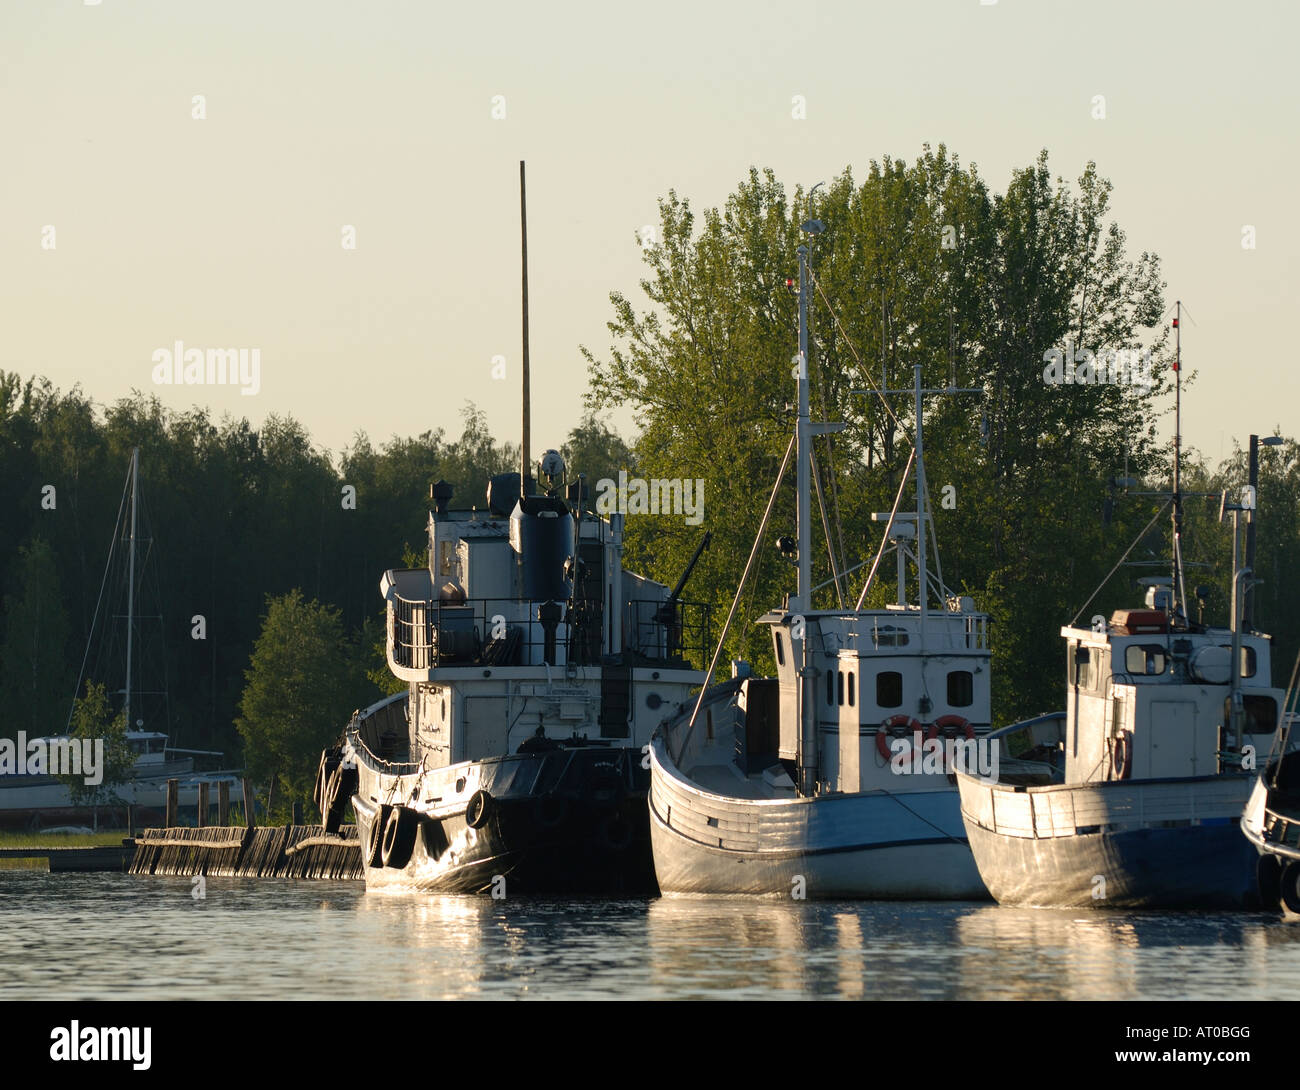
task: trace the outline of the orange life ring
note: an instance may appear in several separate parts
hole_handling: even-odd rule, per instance
[[[1132,735],[1127,731],[1121,731],[1114,739],[1111,756],[1114,778],[1120,780],[1128,779],[1131,773],[1132,759]]]
[[[968,720],[958,714],[946,714],[938,718],[929,726],[926,736],[927,741],[942,737],[945,740],[955,740],[962,734],[968,740],[973,740],[976,736],[974,727]],[[952,771],[947,766],[947,749],[943,746],[944,771]]]
[[[904,714],[898,714],[882,722],[877,729],[876,736],[877,749],[881,757],[888,761],[894,759],[890,744],[891,739],[904,738],[911,742],[916,734],[921,732],[922,725],[918,720]]]

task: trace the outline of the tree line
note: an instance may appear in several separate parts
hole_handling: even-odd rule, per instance
[[[698,213],[673,191],[661,203],[658,237],[645,245],[640,299],[615,291],[608,348],[584,351],[591,378],[586,415],[562,447],[571,471],[596,481],[629,475],[705,481],[702,526],[666,515],[629,517],[626,565],[672,585],[706,529],[715,535],[686,593],[725,615],[793,426],[797,301],[789,286],[798,245],[808,243],[815,285],[810,359],[814,417],[848,424],[817,446],[817,481],[831,535],[813,557],[819,609],[854,601],[883,529],[870,513],[890,510],[915,432],[911,393],[912,365],[920,362],[924,385],[980,392],[927,397],[925,429],[930,498],[946,582],[993,615],[994,719],[1000,723],[1061,705],[1064,673],[1058,630],[1103,582],[1089,615],[1140,602],[1139,575],[1161,574],[1169,554],[1169,520],[1158,518],[1123,567],[1104,578],[1161,502],[1137,493],[1168,488],[1172,454],[1155,429],[1170,404],[1169,304],[1155,254],[1129,255],[1124,231],[1109,218],[1110,186],[1089,163],[1074,185],[1052,176],[1046,154],[1014,173],[1000,194],[940,145],[915,159],[873,162],[860,183],[847,170],[813,196],[754,169],[722,206]],[[436,431],[375,444],[363,433],[335,457],[317,447],[298,420],[271,415],[262,427],[198,409],[174,411],[138,391],[105,407],[37,378],[0,371],[0,683],[8,736],[59,733],[68,724],[132,447],[140,447],[144,561],[138,668],[165,679],[170,701],[162,723],[176,746],[225,752],[227,766],[245,763],[275,800],[310,797],[314,750],[336,737],[350,712],[395,687],[383,663],[379,576],[387,568],[423,564],[430,484],[442,477],[456,486],[456,505],[481,504],[489,476],[517,468],[518,445],[489,433],[482,413],[468,405],[459,437]],[[1300,559],[1300,447],[1291,439],[1262,453],[1255,624],[1275,637],[1275,674],[1283,683],[1300,641],[1300,590],[1287,574]],[[774,541],[794,534],[794,490],[787,484],[727,653],[772,668],[765,632],[752,623],[792,589],[794,572]],[[1211,497],[1187,500],[1188,585],[1209,587],[1207,619],[1226,624],[1232,544]],[[1048,352],[1150,352],[1151,384],[1044,381]],[[1214,467],[1185,446],[1184,489],[1211,494],[1246,481],[1242,451]],[[120,690],[111,655],[88,660],[82,683]],[[601,420],[603,412],[631,406],[637,434],[627,442]],[[888,600],[893,580],[882,580],[869,602]]]

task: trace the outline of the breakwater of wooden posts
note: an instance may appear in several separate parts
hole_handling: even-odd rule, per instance
[[[356,826],[342,826],[337,833],[328,833],[323,826],[302,824],[300,807],[294,806],[294,823],[287,826],[255,826],[251,790],[244,782],[245,826],[230,826],[225,820],[217,825],[205,825],[207,785],[201,783],[198,827],[175,826],[177,791],[174,780],[168,783],[167,827],[142,830],[136,837],[134,855],[129,870],[133,874],[298,878],[332,880],[358,880],[364,877]],[[228,818],[228,784],[221,784],[220,818]]]

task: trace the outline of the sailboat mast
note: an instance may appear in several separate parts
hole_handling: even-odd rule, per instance
[[[136,541],[137,536],[138,462],[139,447],[134,447],[132,451],[131,474],[131,520],[129,542],[129,577],[127,615],[126,665],[124,711],[127,729],[132,729],[131,700],[135,587]]]
[[[1181,537],[1183,518],[1181,487],[1181,355],[1180,336],[1181,301],[1176,301],[1176,312],[1174,323],[1176,346],[1174,369],[1176,377],[1176,402],[1172,493],[1173,505],[1172,511],[1173,551],[1172,591],[1176,596],[1173,613],[1175,617],[1185,616],[1186,604],[1181,547]]]
[[[810,486],[811,438],[809,396],[808,335],[808,246],[800,246],[797,251],[799,262],[799,322],[797,459],[798,594],[799,608],[804,610],[811,609],[811,531]]]
[[[522,269],[522,425],[520,497],[528,494],[528,485],[530,454],[530,374],[529,349],[528,269],[525,174],[525,162],[520,160],[521,253]]]

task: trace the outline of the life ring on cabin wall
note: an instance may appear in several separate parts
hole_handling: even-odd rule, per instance
[[[941,716],[931,723],[926,734],[926,741],[941,738],[945,741],[952,741],[962,737],[968,740],[974,740],[977,735],[972,724],[964,716],[949,713]],[[945,771],[953,771],[948,767],[946,746],[942,753]]]
[[[894,756],[890,743],[891,739],[905,738],[909,744],[909,752],[915,735],[921,732],[923,726],[918,720],[904,714],[898,714],[882,722],[876,731],[876,743],[878,752],[883,759],[890,761]]]
[[[1119,780],[1128,779],[1131,773],[1132,763],[1132,735],[1127,731],[1121,731],[1114,739],[1112,744],[1111,757],[1113,778]]]

